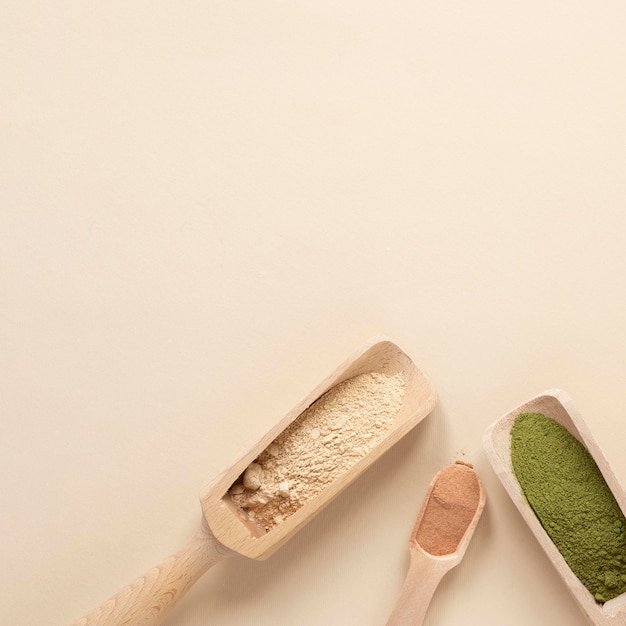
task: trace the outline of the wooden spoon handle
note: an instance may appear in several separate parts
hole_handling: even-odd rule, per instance
[[[74,622],[71,626],[155,626],[163,620],[167,613],[197,580],[211,567],[223,558],[235,554],[220,544],[212,534],[204,519],[201,528],[180,550],[151,569],[124,588],[111,598],[85,616]]]
[[[460,561],[454,557],[450,558],[434,557],[417,548],[411,548],[410,553],[410,566],[399,597],[386,625],[387,626],[418,626],[422,624],[431,599],[442,577]]]

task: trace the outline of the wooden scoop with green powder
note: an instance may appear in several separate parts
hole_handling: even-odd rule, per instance
[[[528,401],[493,424],[485,434],[484,446],[491,464],[517,507],[590,621],[597,625],[626,626],[626,496],[570,398],[561,390],[552,390]]]

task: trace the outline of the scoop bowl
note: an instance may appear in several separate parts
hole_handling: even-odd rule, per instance
[[[512,469],[511,454],[511,429],[518,415],[525,413],[540,413],[560,424],[586,448],[596,463],[603,477],[623,512],[626,512],[626,494],[569,395],[560,389],[551,389],[527,401],[506,414],[491,425],[486,431],[483,438],[483,446],[488,459],[498,477],[508,494],[584,613],[589,621],[597,626],[626,626],[626,592],[602,605],[596,602],[592,595],[573,572],[544,529],[525,497]]]

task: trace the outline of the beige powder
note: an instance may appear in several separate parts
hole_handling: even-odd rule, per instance
[[[406,382],[400,373],[392,375],[370,372],[353,377],[331,388],[307,409],[270,444],[246,470],[241,478],[228,490],[234,502],[247,513],[251,519],[269,531],[309,501],[361,459],[384,438],[401,406]]]

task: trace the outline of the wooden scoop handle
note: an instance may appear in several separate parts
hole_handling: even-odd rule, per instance
[[[199,530],[180,550],[151,569],[124,588],[111,598],[85,616],[73,623],[72,626],[155,626],[163,620],[168,612],[206,571],[220,560],[235,553],[221,545],[214,537],[203,518],[202,524]]]
[[[431,599],[443,576],[459,562],[461,557],[454,555],[447,557],[435,557],[425,552],[416,545],[410,549],[410,566],[402,590],[394,608],[385,626],[418,626],[422,624]]]

